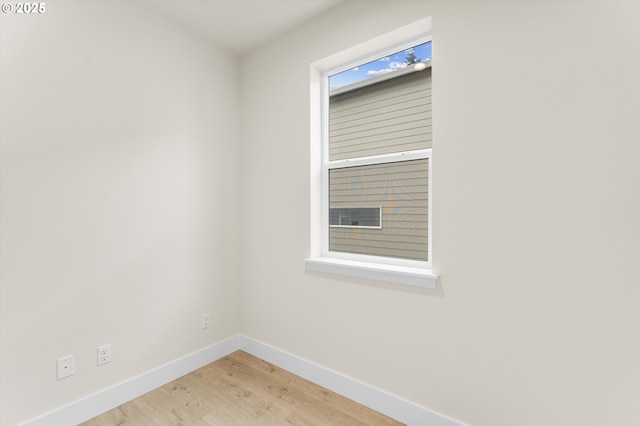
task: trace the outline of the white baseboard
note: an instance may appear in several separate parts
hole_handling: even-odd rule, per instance
[[[412,426],[462,426],[462,423],[378,389],[249,337],[241,335],[236,335],[179,359],[142,374],[27,422],[23,426],[74,426],[142,395],[240,349],[286,370],[406,424]]]
[[[465,424],[381,390],[353,379],[349,377],[288,353],[269,345],[246,336],[240,336],[240,349],[255,356],[317,384],[410,426],[461,426]]]
[[[113,386],[25,423],[24,426],[74,426],[127,402],[227,355],[239,349],[241,336],[236,335],[169,363]]]

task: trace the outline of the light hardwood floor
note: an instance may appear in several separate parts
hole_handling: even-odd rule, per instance
[[[83,426],[124,425],[222,425],[226,426],[241,425],[399,425],[403,424],[242,351],[238,351],[82,424]]]

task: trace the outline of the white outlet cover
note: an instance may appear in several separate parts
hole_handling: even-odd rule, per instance
[[[61,380],[68,377],[73,375],[75,373],[75,369],[74,354],[68,356],[60,358],[56,360],[56,369],[57,375],[56,373],[57,380]]]
[[[111,344],[107,344],[105,345],[99,346],[97,349],[97,365],[99,366],[111,362],[112,357],[111,354]]]
[[[201,319],[201,328],[204,329],[209,328],[210,324],[210,314],[208,313],[204,313],[206,314],[202,314]]]

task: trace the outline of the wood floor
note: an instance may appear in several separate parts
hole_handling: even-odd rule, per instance
[[[244,425],[399,425],[403,424],[244,352],[238,351],[82,424],[83,426],[148,425],[219,425],[223,426]]]

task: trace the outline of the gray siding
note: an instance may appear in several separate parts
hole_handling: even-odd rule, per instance
[[[421,71],[415,72],[330,97],[329,128],[330,161],[334,160],[430,148],[432,139],[431,120],[432,115],[431,104],[431,68]]]
[[[333,251],[421,260],[427,260],[428,182],[428,159],[336,169],[330,170],[329,181],[329,207],[382,207],[382,229],[342,228],[329,228],[329,249]]]

